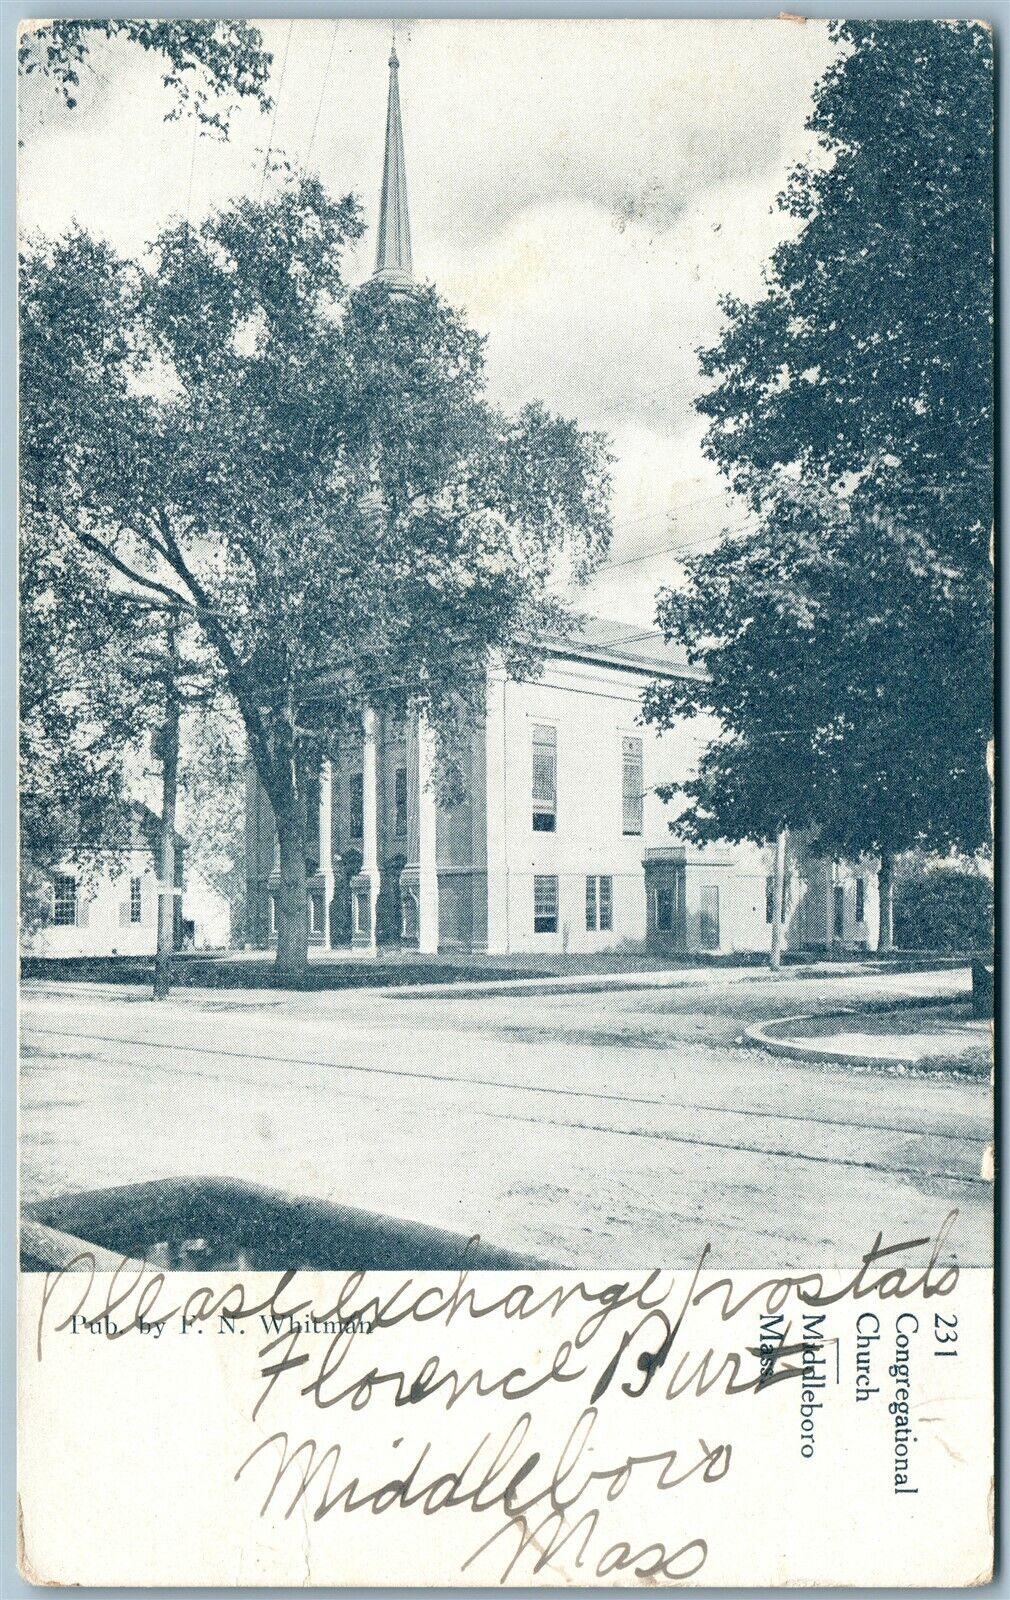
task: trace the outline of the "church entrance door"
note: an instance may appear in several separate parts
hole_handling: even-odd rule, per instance
[[[376,906],[376,927],[377,943],[381,946],[399,946],[401,942],[402,924],[400,885],[400,875],[405,865],[405,857],[400,853],[386,860],[381,869],[379,893]]]

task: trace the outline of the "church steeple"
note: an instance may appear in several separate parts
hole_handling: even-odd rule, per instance
[[[390,68],[387,114],[385,151],[374,279],[387,284],[392,289],[406,290],[413,284],[412,261],[405,165],[398,85],[398,61],[394,40],[389,62]]]

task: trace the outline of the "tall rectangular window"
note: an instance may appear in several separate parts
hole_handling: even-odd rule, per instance
[[[394,833],[397,838],[405,837],[407,833],[407,769],[403,767],[398,767],[395,772],[394,785]]]
[[[863,924],[865,920],[865,881],[864,877],[857,877],[855,888],[855,919],[858,924]]]
[[[349,830],[351,838],[356,840],[363,838],[363,772],[351,773],[349,784]]]
[[[641,835],[643,826],[643,772],[642,741],[640,737],[624,736],[622,742],[623,768],[623,835]]]
[[[840,884],[834,887],[833,896],[833,930],[835,938],[841,940],[844,936],[844,913],[845,895],[844,886]]]
[[[320,828],[321,786],[318,776],[310,776],[306,784],[306,831],[305,844],[306,870],[310,875],[318,871],[320,863]]]
[[[556,728],[537,724],[532,730],[532,824],[534,831],[555,831],[556,824],[557,759],[556,740]]]
[[[71,875],[57,875],[54,881],[54,924],[62,926],[77,925],[77,889],[76,878]]]
[[[700,907],[699,930],[701,947],[707,949],[717,949],[720,942],[719,890],[717,886],[702,886],[700,892]]]
[[[613,904],[612,876],[586,876],[586,926],[588,931],[608,931],[612,929]]]
[[[613,901],[612,877],[607,875],[599,877],[599,927],[601,931],[608,931],[612,930]]]
[[[130,924],[139,924],[142,920],[142,881],[140,876],[132,876],[130,880]]]
[[[556,932],[558,921],[558,879],[556,875],[534,875],[534,932],[539,933]]]

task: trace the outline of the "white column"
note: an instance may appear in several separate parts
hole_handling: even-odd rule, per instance
[[[376,907],[380,884],[378,855],[377,734],[377,721],[375,713],[370,707],[363,712],[362,813],[362,869],[351,881],[352,905],[352,947],[375,954],[376,950]]]
[[[376,947],[376,905],[379,889],[377,771],[377,721],[375,711],[368,706],[363,713],[363,855],[361,875],[368,878],[368,944],[373,953]]]
[[[486,812],[487,950],[495,954],[509,949],[506,768],[505,673],[499,668],[492,668],[488,674],[485,722]]]
[[[334,893],[334,878],[332,860],[332,769],[330,760],[326,759],[321,762],[319,781],[319,869],[324,881],[324,945],[332,949],[331,923],[330,911]]]
[[[407,861],[400,875],[400,889],[403,937],[405,944],[427,953],[437,953],[439,938],[439,915],[436,834],[437,807],[433,780],[434,762],[433,740],[423,715],[415,713],[408,716],[407,731],[408,813],[407,822]]]
[[[434,749],[432,735],[422,711],[418,716],[417,744],[418,756],[418,950],[427,953],[437,953],[439,941],[439,915],[436,840],[436,798],[434,786]]]

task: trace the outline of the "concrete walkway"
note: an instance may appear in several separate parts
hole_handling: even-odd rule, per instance
[[[374,996],[401,999],[453,1001],[544,995],[596,995],[690,989],[721,990],[729,984],[765,992],[777,985],[789,986],[797,980],[832,980],[833,984],[864,995],[888,994],[894,987],[900,995],[945,998],[965,995],[967,979],[964,969],[953,964],[930,968],[918,963],[814,961],[791,963],[775,973],[769,967],[725,962],[668,967],[616,966],[610,970],[571,971],[551,974],[506,972],[499,976],[493,967],[474,979],[451,978],[435,981],[383,981],[384,975],[374,966],[365,969],[377,982],[291,990],[271,984],[237,989],[181,982],[173,985],[172,997],[186,1004],[237,1007],[262,1007],[290,1001],[296,1005],[356,1007],[362,988]],[[146,977],[135,982],[47,975],[22,979],[23,993],[73,994],[148,1001],[150,984]],[[321,957],[313,969],[329,961]]]

